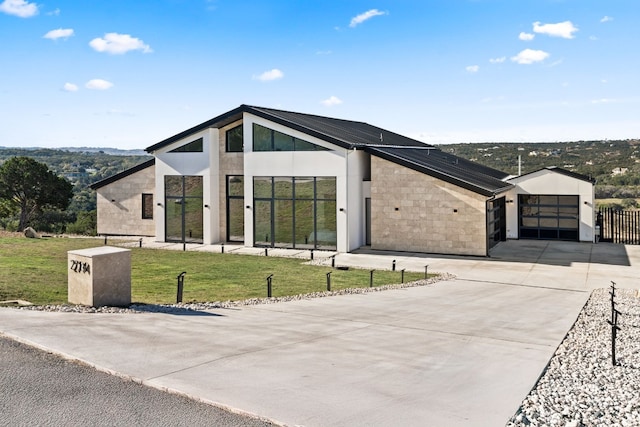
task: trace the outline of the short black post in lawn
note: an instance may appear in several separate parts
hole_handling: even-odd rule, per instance
[[[335,256],[337,255],[333,255],[331,258],[331,267],[334,268],[335,268]]]
[[[144,239],[140,238],[139,241],[139,247],[142,248],[142,240]]]
[[[395,258],[392,262],[392,271],[396,271],[396,261]]]
[[[370,287],[373,287],[373,280],[374,270],[370,270]]]
[[[424,279],[427,279],[428,277],[428,265],[425,265],[425,270]]]
[[[265,248],[265,256],[268,256],[268,248]]]
[[[331,272],[327,272],[329,273],[326,273],[327,287],[327,291],[331,292]]]
[[[310,259],[313,260],[314,260],[314,249],[311,249],[310,252]]]
[[[272,296],[272,281],[273,273],[266,278],[267,284],[267,294],[268,298],[271,298]]]
[[[105,233],[104,238],[104,245],[107,245],[107,236]]]
[[[184,275],[185,276],[186,275],[186,271],[182,271],[177,277],[177,294],[176,303],[181,303],[183,299]]]
[[[225,250],[224,246],[224,243],[221,243],[221,252],[223,255]]]
[[[404,277],[405,269],[402,269],[401,272],[401,282],[403,285],[404,281]]]

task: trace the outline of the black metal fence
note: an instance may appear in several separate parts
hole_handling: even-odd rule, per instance
[[[600,241],[605,242],[620,243],[625,244],[640,245],[640,210],[620,210],[613,208],[600,208],[598,213],[596,225],[600,225]]]

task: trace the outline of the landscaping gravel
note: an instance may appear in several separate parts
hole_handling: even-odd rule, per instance
[[[616,309],[621,313],[618,317],[618,330],[616,342],[616,355],[617,365],[613,367],[611,353],[611,325],[606,321],[611,320],[611,298],[609,289],[597,289],[592,294],[573,327],[557,350],[544,373],[512,419],[507,423],[507,427],[533,426],[592,427],[640,426],[640,296],[637,290],[617,289],[615,295]]]
[[[187,311],[197,311],[244,306],[263,304],[270,304],[283,302],[350,294],[359,294],[412,287],[429,285],[440,281],[453,279],[455,275],[444,273],[430,278],[411,282],[365,288],[349,288],[341,290],[309,293],[289,296],[265,298],[255,298],[235,301],[197,302],[174,304],[132,304],[127,307],[113,307],[109,306],[95,307],[65,304],[61,305],[32,305],[18,307],[23,310],[31,310],[55,312],[100,313],[143,313],[147,312],[176,313]]]

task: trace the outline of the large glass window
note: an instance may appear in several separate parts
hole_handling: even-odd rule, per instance
[[[244,177],[241,175],[236,175],[232,176],[227,176],[227,241],[244,241]]]
[[[275,247],[336,249],[337,244],[336,211],[336,177],[254,177],[254,215],[255,235],[254,242],[256,246],[270,246]]]
[[[329,149],[285,134],[254,123],[253,126],[253,151],[325,151]]]
[[[243,152],[243,126],[239,125],[231,129],[226,132],[226,152]]]
[[[173,153],[182,152],[203,152],[203,138],[199,138],[199,139],[193,141],[169,151],[169,152]]]
[[[203,243],[203,178],[200,176],[165,176],[165,240],[169,242],[184,242]]]

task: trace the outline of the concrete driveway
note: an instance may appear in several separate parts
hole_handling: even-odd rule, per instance
[[[291,425],[320,426],[388,425],[425,426],[489,426],[504,425],[534,384],[588,298],[591,288],[608,286],[608,280],[616,280],[621,287],[634,287],[640,253],[635,247],[516,241],[499,245],[489,258],[440,257],[414,254],[372,253],[340,254],[336,259],[338,264],[381,268],[396,260],[397,268],[452,272],[459,278],[423,287],[202,312],[189,315],[155,314],[92,314],[52,313],[0,309],[0,331],[4,334],[90,364],[104,370],[135,378],[151,386],[168,389]]]

